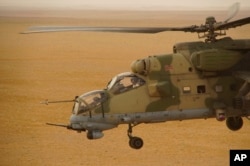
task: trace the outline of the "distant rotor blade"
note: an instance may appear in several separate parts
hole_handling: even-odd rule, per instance
[[[167,31],[176,31],[193,32],[197,32],[197,28],[200,28],[192,24],[192,26],[184,27],[94,27],[74,26],[40,26],[30,27],[27,31],[21,32],[24,34],[35,33],[52,32],[71,31],[90,31],[109,32],[113,32],[132,33],[157,33]]]
[[[218,25],[213,28],[216,30],[225,30],[230,28],[234,28],[238,26],[243,26],[241,25],[249,24],[250,22],[250,17],[248,17],[234,21],[226,23],[223,23]]]
[[[236,2],[238,3],[234,3],[229,9],[228,14],[228,18],[223,22],[227,22],[233,18],[238,12],[240,7],[240,3]]]

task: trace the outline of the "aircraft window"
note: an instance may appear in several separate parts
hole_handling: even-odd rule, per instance
[[[74,102],[76,103],[74,104],[72,113],[75,114],[77,114],[79,106],[79,103],[78,102]]]
[[[186,86],[184,87],[183,88],[183,93],[190,93],[191,91],[191,87],[187,86]]]
[[[105,93],[102,91],[93,91],[88,93],[81,95],[83,96],[78,97],[75,103],[73,112],[76,114],[84,113],[89,111],[94,108],[98,107],[102,102],[106,101],[107,97]]]
[[[201,85],[197,86],[197,93],[202,94],[202,93],[206,93],[206,89],[205,85]]]
[[[141,86],[145,84],[145,81],[142,79],[134,75],[129,75],[127,76],[126,76],[118,78],[114,85],[112,86],[110,90],[115,94],[117,94],[122,93],[127,91]]]

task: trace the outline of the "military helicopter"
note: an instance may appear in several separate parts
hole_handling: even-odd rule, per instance
[[[90,27],[52,26],[32,27],[23,33],[57,32],[60,31],[91,31],[114,32],[137,33],[156,33],[168,31],[181,31],[194,33],[198,33],[199,38],[205,38],[204,42],[200,41],[192,42],[178,43],[173,46],[173,53],[155,56],[150,56],[146,58],[134,61],[131,65],[131,72],[125,72],[114,76],[103,90],[96,90],[77,96],[73,100],[57,101],[43,101],[42,104],[65,102],[74,102],[72,113],[69,125],[65,125],[50,123],[46,123],[49,125],[65,127],[80,132],[87,132],[87,139],[98,139],[104,136],[103,131],[115,128],[121,124],[128,124],[128,128],[127,132],[130,147],[134,149],[140,149],[143,145],[143,140],[139,137],[133,136],[132,132],[134,127],[142,123],[154,123],[178,120],[215,118],[219,121],[226,120],[226,124],[229,129],[235,131],[240,129],[243,125],[242,116],[249,119],[250,113],[250,39],[242,40],[226,37],[218,39],[218,36],[226,35],[226,30],[250,23],[250,17],[248,17],[229,22],[236,14],[240,5],[237,3],[230,8],[231,13],[225,21],[221,22],[217,22],[214,17],[207,17],[204,25],[195,25],[183,27],[105,27]]]

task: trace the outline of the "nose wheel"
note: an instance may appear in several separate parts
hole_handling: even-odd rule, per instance
[[[143,144],[143,140],[139,137],[132,136],[132,128],[136,126],[136,125],[129,124],[129,128],[128,129],[127,134],[129,138],[129,146],[134,149],[138,149],[142,148]]]

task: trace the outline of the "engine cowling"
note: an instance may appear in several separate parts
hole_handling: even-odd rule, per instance
[[[91,140],[94,139],[99,139],[103,137],[105,135],[101,132],[103,131],[88,131],[87,136],[87,138]]]
[[[191,61],[195,67],[199,70],[204,71],[213,72],[226,70],[232,67],[240,61],[242,57],[241,53],[236,51],[226,50],[210,49],[208,49],[206,50],[194,52],[191,56]]]

